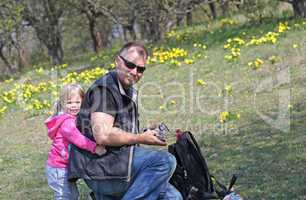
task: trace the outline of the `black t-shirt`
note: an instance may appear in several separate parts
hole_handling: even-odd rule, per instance
[[[114,117],[115,117],[118,109],[114,98],[112,94],[106,87],[100,86],[99,87],[95,87],[93,91],[91,92],[90,97],[90,102],[92,102],[91,108],[92,112],[102,112],[113,116]]]

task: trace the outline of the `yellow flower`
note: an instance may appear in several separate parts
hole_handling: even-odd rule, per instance
[[[297,44],[293,44],[293,46],[292,44],[293,48],[298,48],[300,46]]]
[[[255,60],[255,66],[258,67],[264,63],[264,61],[258,58]]]
[[[224,122],[235,120],[239,120],[241,116],[240,117],[240,113],[237,112],[237,113],[226,111],[224,111],[220,113],[219,116],[219,121],[222,123],[226,123]]]
[[[224,45],[224,49],[227,49],[231,47],[231,45],[232,44],[228,43]]]
[[[223,20],[222,18],[221,23],[222,28],[223,26],[232,25],[236,25],[237,23],[238,22],[232,19],[226,18],[224,19]]]
[[[0,115],[2,116],[5,112],[7,109],[6,105],[5,107],[4,105],[1,109],[0,107]]]
[[[44,73],[44,69],[41,67],[35,70],[37,74],[42,75]]]
[[[238,120],[242,117],[241,116],[240,113],[236,113],[236,116]]]
[[[246,46],[253,45],[259,45],[267,43],[270,43],[274,44],[276,43],[279,36],[279,33],[272,32],[268,32],[268,33],[261,37],[257,39],[254,36],[247,44],[246,42]]]
[[[114,69],[115,68],[115,64],[113,63],[111,63],[110,66],[111,69]]]
[[[237,57],[240,56],[240,49],[238,48],[232,48],[231,51],[231,53],[233,57]]]
[[[171,61],[170,59],[170,64],[174,65],[175,66],[181,66],[181,63],[179,61],[172,59]]]
[[[184,59],[185,64],[193,64],[194,62],[194,60],[190,59],[186,59],[188,58]]]
[[[170,103],[171,105],[175,105],[176,103],[176,101],[175,100],[171,100]]]
[[[198,85],[202,86],[206,85],[206,82],[204,80],[200,79],[198,79],[197,82]]]
[[[287,22],[284,23],[280,22],[278,26],[278,32],[281,33],[285,32],[285,31],[290,29],[290,27],[289,27]]]
[[[224,111],[220,113],[219,117],[219,121],[222,123],[226,122],[228,120],[229,116],[229,112],[228,111]]]
[[[180,48],[174,48],[167,50],[162,49],[164,48],[154,48],[153,50],[152,57],[149,58],[150,63],[164,63],[168,61],[170,61],[170,64],[179,65],[181,64],[178,62],[172,61],[178,58],[186,58],[188,54],[189,53],[185,50]]]
[[[269,56],[269,62],[270,60],[271,64],[275,64],[279,59],[279,58],[275,56],[271,56],[270,58]]]
[[[200,53],[196,54],[196,58],[200,58],[202,55],[203,54]]]
[[[64,63],[66,64],[62,64],[60,68],[63,69],[68,67],[68,64]]]
[[[10,83],[15,79],[11,78],[6,80],[5,79],[4,83]]]
[[[245,44],[245,41],[242,39],[238,37],[234,38],[233,41],[237,43],[239,46],[240,44],[240,46]]]
[[[229,61],[232,61],[233,60],[233,56],[231,55],[225,55],[224,58]]]
[[[7,92],[5,92],[3,93],[2,98],[4,101],[5,102],[9,104],[14,103],[16,102],[17,98],[17,92],[15,88]]]
[[[227,94],[231,94],[233,89],[232,90],[232,85],[227,85],[224,87],[224,91],[225,90]]]
[[[261,68],[261,67],[264,63],[264,61],[258,58],[256,60],[252,62],[248,62],[248,65],[251,69],[256,70],[260,68]]]

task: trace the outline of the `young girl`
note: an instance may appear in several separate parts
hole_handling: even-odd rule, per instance
[[[79,147],[92,153],[102,154],[105,149],[101,146],[97,146],[95,142],[92,141],[79,132],[75,123],[77,113],[79,112],[84,93],[81,87],[76,84],[71,84],[63,87],[60,93],[60,96],[56,106],[56,114],[45,121],[48,131],[48,135],[52,142],[52,146],[48,155],[48,159],[46,165],[46,173],[48,184],[54,192],[55,200],[74,200],[78,199],[79,193],[75,182],[69,182],[67,178],[67,169],[69,154],[69,144],[71,143]]]

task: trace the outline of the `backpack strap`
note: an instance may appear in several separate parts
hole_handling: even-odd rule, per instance
[[[208,187],[209,187],[208,190],[211,190],[209,191],[214,192],[215,189],[214,189],[210,175],[208,167],[206,161],[202,155],[201,150],[199,146],[191,132],[184,132],[184,134],[189,142],[194,148],[191,149],[196,152],[193,152],[193,154],[197,156],[198,159],[201,163],[204,168],[203,171],[204,169],[207,173],[206,172],[205,177],[208,184],[209,182]]]

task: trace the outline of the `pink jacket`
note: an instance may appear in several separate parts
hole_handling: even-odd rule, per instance
[[[66,168],[68,163],[69,155],[69,150],[68,145],[71,143],[79,147],[92,153],[95,153],[96,143],[92,141],[86,137],[81,133],[79,131],[76,126],[75,122],[76,118],[75,116],[64,113],[47,119],[45,122],[45,124],[48,130],[48,135],[51,140],[53,140],[51,148],[48,157],[47,164],[52,167],[61,168]]]

